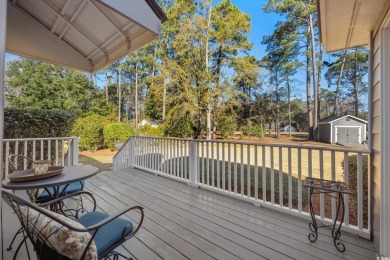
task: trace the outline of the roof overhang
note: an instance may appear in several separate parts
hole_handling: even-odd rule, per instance
[[[375,28],[381,17],[384,17],[384,13],[388,10],[390,1],[388,0],[318,0],[318,9],[321,34],[321,42],[325,44],[326,52],[331,52],[343,50],[355,47],[368,45],[370,41],[370,34]]]
[[[157,38],[161,30],[161,23],[165,21],[166,17],[154,0],[27,0],[14,0],[8,2],[6,48],[7,52],[68,67],[87,72],[94,72],[108,65],[149,42]]]
[[[323,122],[319,121],[321,122],[318,122],[318,124],[330,124],[334,122],[338,121],[344,118],[349,117],[355,119],[357,121],[359,121],[363,123],[368,124],[368,121],[362,119],[354,116],[348,115],[344,115],[346,116],[339,117],[334,119],[334,120]]]

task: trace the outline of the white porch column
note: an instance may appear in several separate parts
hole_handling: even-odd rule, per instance
[[[7,0],[0,0],[0,158],[2,158],[3,152],[3,144],[4,122],[4,80],[5,62],[6,36],[7,4]],[[2,224],[3,226],[2,219],[2,203],[3,205],[2,196],[2,191],[1,193],[2,184],[0,180],[0,242],[0,246],[1,258],[4,259],[3,250],[3,233]],[[3,166],[2,160],[0,160],[0,172],[2,172]]]

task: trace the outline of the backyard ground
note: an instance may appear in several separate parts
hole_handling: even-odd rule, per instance
[[[234,137],[230,137],[229,140],[248,142],[270,143],[271,144],[290,144],[307,146],[326,147],[352,148],[363,149],[367,146],[362,145],[358,146],[348,146],[336,144],[331,144],[307,140],[308,136],[308,133],[302,132],[298,132],[292,133],[292,137],[289,137],[288,133],[284,132],[280,134],[279,138],[275,138],[275,134],[266,134],[265,137],[248,137],[244,136],[241,140],[239,136]]]
[[[86,165],[92,165],[98,168],[99,168],[99,172],[112,170],[112,159],[116,152],[117,151],[112,151],[109,149],[103,149],[95,152],[85,151],[79,152],[79,162],[82,163]]]

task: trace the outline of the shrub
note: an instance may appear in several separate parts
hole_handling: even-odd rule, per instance
[[[188,138],[192,137],[194,132],[193,125],[193,119],[192,112],[189,105],[184,103],[179,106],[177,106],[171,109],[164,123],[164,135],[167,136],[183,138]]]
[[[236,122],[236,118],[233,116],[220,116],[218,119],[218,130],[217,132],[225,138],[226,138],[233,135],[237,128]]]
[[[357,192],[358,194],[357,186],[358,178],[357,174],[358,170],[357,165],[357,155],[352,155],[348,157],[348,163],[349,181],[348,186],[352,194],[349,196],[350,216],[350,224],[357,224],[358,203]],[[368,156],[363,154],[362,158],[363,190],[363,224],[366,229],[368,225],[368,198],[369,194],[368,187]],[[343,159],[342,164],[344,170],[344,161]]]
[[[36,110],[10,108],[6,108],[4,111],[4,139],[21,138],[37,138],[60,137],[69,136],[75,119],[74,115],[66,111]]]
[[[118,141],[126,141],[130,136],[134,134],[134,130],[133,129],[129,124],[121,123],[111,123],[104,126],[103,131],[104,143],[106,144],[108,148],[113,149],[115,148],[115,140]]]
[[[149,136],[153,136],[160,137],[164,136],[164,131],[162,126],[153,127],[150,125],[145,125],[143,126],[137,130],[137,134]]]
[[[241,127],[241,131],[242,131],[244,135],[251,136],[262,136],[264,134],[264,130],[260,125],[256,124],[254,124],[250,121],[248,121],[247,124]]]
[[[103,130],[105,118],[102,116],[94,114],[96,115],[91,115],[86,117],[77,119],[72,130],[72,135],[79,136],[80,138],[79,142],[79,146],[80,150],[86,150],[95,151],[104,145],[103,138]]]

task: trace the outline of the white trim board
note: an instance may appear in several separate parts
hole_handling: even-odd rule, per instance
[[[342,119],[346,117],[350,117],[354,119],[363,123],[368,124],[368,121],[364,120],[354,116],[350,115],[347,115],[340,117],[328,122],[318,122],[318,124],[330,124]]]
[[[361,134],[362,130],[362,126],[334,126],[335,130],[335,142],[336,144],[338,140],[337,136],[338,138],[338,128],[359,128],[359,143],[362,142]],[[332,127],[333,129],[333,126]]]
[[[390,97],[390,28],[381,29],[381,104],[381,176],[380,191],[381,195],[380,204],[380,254],[386,257],[390,257],[390,197],[390,160],[388,159],[390,152],[390,115],[389,111]],[[384,19],[388,22],[385,26],[389,27],[390,23],[389,19]]]
[[[333,127],[331,123],[330,128],[330,143],[333,144]]]
[[[5,81],[4,77],[5,63],[6,37],[7,13],[7,0],[0,0],[0,144],[3,144],[4,117],[4,89]],[[4,249],[3,242],[4,244],[3,235],[3,222],[2,209],[3,205],[2,192],[2,183],[0,180],[0,258],[4,260],[3,247]],[[3,159],[3,145],[0,145],[0,155]],[[3,167],[3,163],[0,159],[0,169],[4,168]]]

